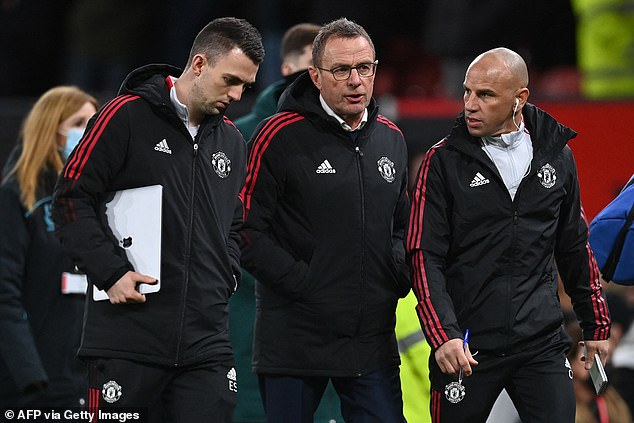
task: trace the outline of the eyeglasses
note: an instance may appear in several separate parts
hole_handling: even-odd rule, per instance
[[[375,62],[369,63],[361,63],[355,66],[350,66],[344,65],[340,66],[330,69],[323,68],[316,66],[316,68],[321,70],[330,72],[335,80],[340,81],[347,80],[350,76],[353,69],[356,69],[359,76],[365,78],[373,76],[375,73],[376,68],[378,64],[378,60],[373,61]]]

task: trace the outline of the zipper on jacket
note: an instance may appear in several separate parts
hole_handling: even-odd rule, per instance
[[[510,310],[510,299],[512,295],[511,290],[514,271],[510,271],[508,276],[509,280],[506,287],[505,316],[505,322],[506,342],[505,351],[510,344],[511,321]],[[517,229],[519,222],[519,214],[514,201],[513,201],[512,228],[512,233],[510,245],[510,266],[513,267],[516,261],[514,257],[514,248],[517,236]]]
[[[180,328],[177,339],[177,345],[174,367],[178,367],[179,363],[180,350],[184,328],[185,318],[186,299],[190,274],[191,248],[193,226],[194,214],[194,199],[196,178],[195,178],[197,154],[198,148],[198,142],[194,139],[193,148],[193,156],[191,178],[191,184],[189,208],[190,211],[188,224],[187,235],[185,283],[184,284],[182,298],[183,304],[181,312],[180,324]]]
[[[362,235],[360,273],[360,299],[358,308],[359,316],[356,332],[358,334],[360,330],[361,321],[363,310],[364,299],[363,297],[364,289],[363,285],[365,278],[364,271],[365,249],[365,197],[363,181],[363,169],[361,161],[364,155],[358,144],[355,147],[355,155],[356,153],[355,161],[357,166],[359,185],[361,200],[361,233]],[[361,375],[361,370],[357,370],[357,375]]]

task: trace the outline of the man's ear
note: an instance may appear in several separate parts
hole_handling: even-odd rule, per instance
[[[321,84],[320,75],[318,71],[315,67],[311,66],[308,69],[309,75],[314,85],[320,90],[321,88]]]
[[[192,62],[191,67],[193,72],[196,76],[200,75],[204,66],[207,65],[207,60],[205,56],[201,54],[197,54],[192,58]]]
[[[294,69],[291,64],[287,63],[282,63],[281,68],[281,73],[284,77],[294,73]]]

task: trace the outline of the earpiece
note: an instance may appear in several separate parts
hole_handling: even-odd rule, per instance
[[[520,127],[515,121],[515,115],[517,111],[520,101],[520,99],[516,97],[514,106],[513,110],[512,119],[513,123],[518,130],[520,129]],[[522,119],[520,114],[520,124]]]

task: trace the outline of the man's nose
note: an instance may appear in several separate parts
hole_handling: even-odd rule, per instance
[[[233,101],[238,101],[240,100],[244,90],[242,86],[232,86],[229,90],[229,96],[232,100]]]
[[[361,81],[361,78],[356,68],[352,68],[350,72],[350,75],[348,79],[348,83],[351,85],[360,85]]]

